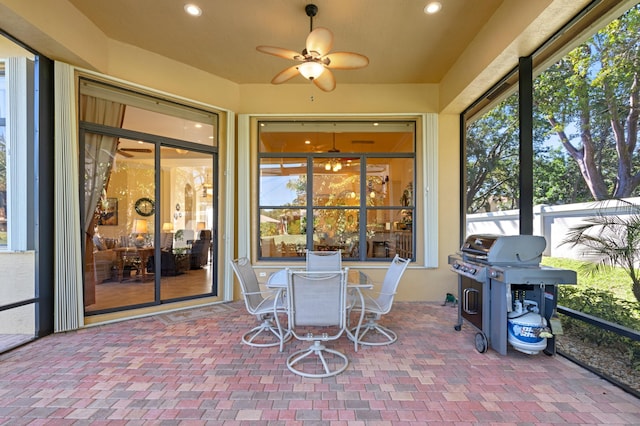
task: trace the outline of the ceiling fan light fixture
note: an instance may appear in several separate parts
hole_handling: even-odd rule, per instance
[[[436,1],[432,1],[427,4],[424,9],[424,13],[427,14],[434,14],[438,12],[442,9],[442,5],[440,2]]]
[[[192,16],[201,16],[202,12],[201,8],[194,4],[184,4],[184,9],[186,13]]]
[[[313,61],[308,61],[301,64],[297,68],[299,72],[304,78],[309,80],[313,80],[317,78],[322,74],[324,70],[324,66],[320,63]]]

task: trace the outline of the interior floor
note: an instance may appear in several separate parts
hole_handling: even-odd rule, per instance
[[[104,282],[96,286],[96,303],[85,307],[85,312],[92,312],[119,307],[154,302],[154,280],[140,281],[132,278],[122,282],[112,281]],[[201,269],[192,269],[175,276],[162,276],[160,282],[160,292],[162,300],[167,300],[186,297],[210,294],[213,280],[212,272],[213,268],[210,263]]]

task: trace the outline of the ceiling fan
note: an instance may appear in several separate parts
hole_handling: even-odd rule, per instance
[[[301,53],[283,48],[262,45],[255,48],[260,52],[296,61],[300,63],[283,70],[272,79],[271,84],[282,84],[299,74],[311,81],[320,89],[327,92],[334,90],[336,82],[331,69],[356,69],[366,67],[370,60],[365,56],[357,53],[347,52],[339,52],[329,53],[333,45],[333,34],[329,29],[319,27],[313,30],[313,17],[317,15],[318,7],[312,3],[305,6],[305,11],[310,20],[310,32],[306,39],[305,48]]]
[[[116,152],[121,155],[127,158],[129,158],[133,157],[133,153],[152,153],[152,150],[147,148],[132,148],[120,147],[120,141],[118,141],[118,146]]]

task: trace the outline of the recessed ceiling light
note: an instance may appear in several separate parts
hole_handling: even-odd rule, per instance
[[[436,2],[431,2],[426,5],[424,9],[424,13],[429,14],[434,14],[440,11],[443,5],[439,2],[435,1]]]
[[[193,4],[185,4],[184,9],[189,15],[195,16],[199,16],[202,14],[202,10],[197,5]]]

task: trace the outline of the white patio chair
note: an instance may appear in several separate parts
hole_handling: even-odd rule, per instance
[[[247,311],[251,314],[256,316],[261,323],[243,335],[242,340],[245,344],[256,347],[267,347],[278,346],[282,352],[284,342],[291,338],[291,334],[283,329],[278,314],[286,314],[287,306],[283,296],[283,292],[279,290],[262,290],[248,258],[239,258],[230,262],[233,269],[240,283]],[[269,341],[265,336],[276,336],[276,341]]]
[[[307,251],[306,256],[306,271],[339,271],[342,267],[342,260],[341,249],[336,251]]]
[[[309,348],[296,351],[287,358],[287,368],[294,373],[305,377],[318,378],[334,376],[345,370],[349,362],[347,356],[340,352],[325,346],[325,342],[338,339],[346,330],[346,314],[347,310],[346,299],[346,271],[325,271],[313,272],[288,270],[288,277],[287,296],[289,308],[289,328],[293,336],[298,340],[313,342]],[[310,356],[317,357],[322,365],[312,358],[308,360]]]
[[[351,336],[356,339],[357,343],[364,345],[377,346],[391,344],[397,340],[397,334],[391,330],[379,324],[381,317],[390,312],[397,289],[401,278],[410,261],[400,258],[397,254],[392,260],[386,273],[381,287],[379,291],[371,290],[362,290],[362,298],[352,296],[350,302],[352,311],[363,311],[365,316],[366,321],[359,328],[350,328]],[[374,338],[365,339],[367,335]]]

